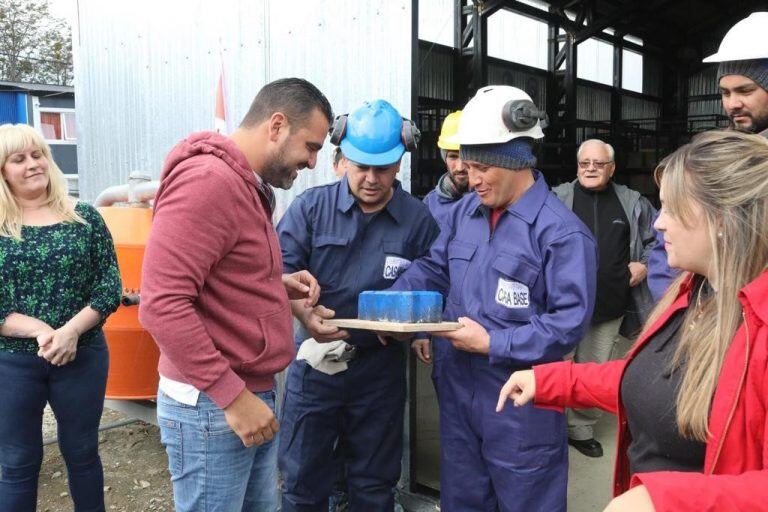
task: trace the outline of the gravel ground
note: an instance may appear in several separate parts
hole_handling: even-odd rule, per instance
[[[138,422],[99,432],[100,452],[105,474],[105,497],[107,510],[118,512],[173,511],[172,489],[168,472],[166,454],[160,442],[158,428],[143,422]],[[44,459],[39,481],[38,511],[57,512],[71,512],[73,508],[67,484],[66,466],[55,442],[45,447]],[[49,408],[45,410],[43,431],[45,440],[56,436],[56,422]],[[125,419],[123,414],[105,408],[101,426]]]

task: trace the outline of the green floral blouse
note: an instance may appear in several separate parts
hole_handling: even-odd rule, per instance
[[[104,321],[119,305],[122,288],[113,241],[101,216],[95,208],[83,202],[78,202],[74,209],[87,223],[61,223],[45,226],[23,226],[21,242],[9,237],[0,237],[0,325],[11,312],[38,318],[54,328],[60,327],[86,306],[90,306],[101,314],[102,321],[79,338],[78,345],[86,345],[97,339]],[[0,336],[0,350],[8,352],[36,353],[38,349],[36,339]]]

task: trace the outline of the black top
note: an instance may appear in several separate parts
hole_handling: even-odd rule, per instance
[[[679,434],[676,416],[676,397],[685,367],[670,371],[670,364],[682,334],[685,310],[677,312],[658,333],[653,336],[628,365],[621,383],[621,399],[626,411],[631,440],[628,452],[631,474],[654,471],[672,471],[703,472],[706,445],[702,442],[685,439]]]
[[[595,237],[598,247],[597,294],[592,319],[593,323],[603,322],[617,318],[625,314],[630,296],[630,274],[628,266],[630,259],[630,234],[629,223],[611,182],[603,191],[593,191],[585,189],[577,182],[574,187],[573,211],[591,231]]]

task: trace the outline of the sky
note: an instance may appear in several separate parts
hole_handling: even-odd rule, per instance
[[[51,14],[57,17],[66,19],[71,26],[73,25],[76,9],[76,4],[77,0],[49,0],[49,3]]]

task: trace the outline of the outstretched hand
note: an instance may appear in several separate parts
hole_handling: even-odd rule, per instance
[[[497,413],[502,411],[508,398],[512,400],[516,408],[525,405],[535,397],[536,385],[534,371],[532,370],[515,371],[502,388],[500,392],[496,409]]]

